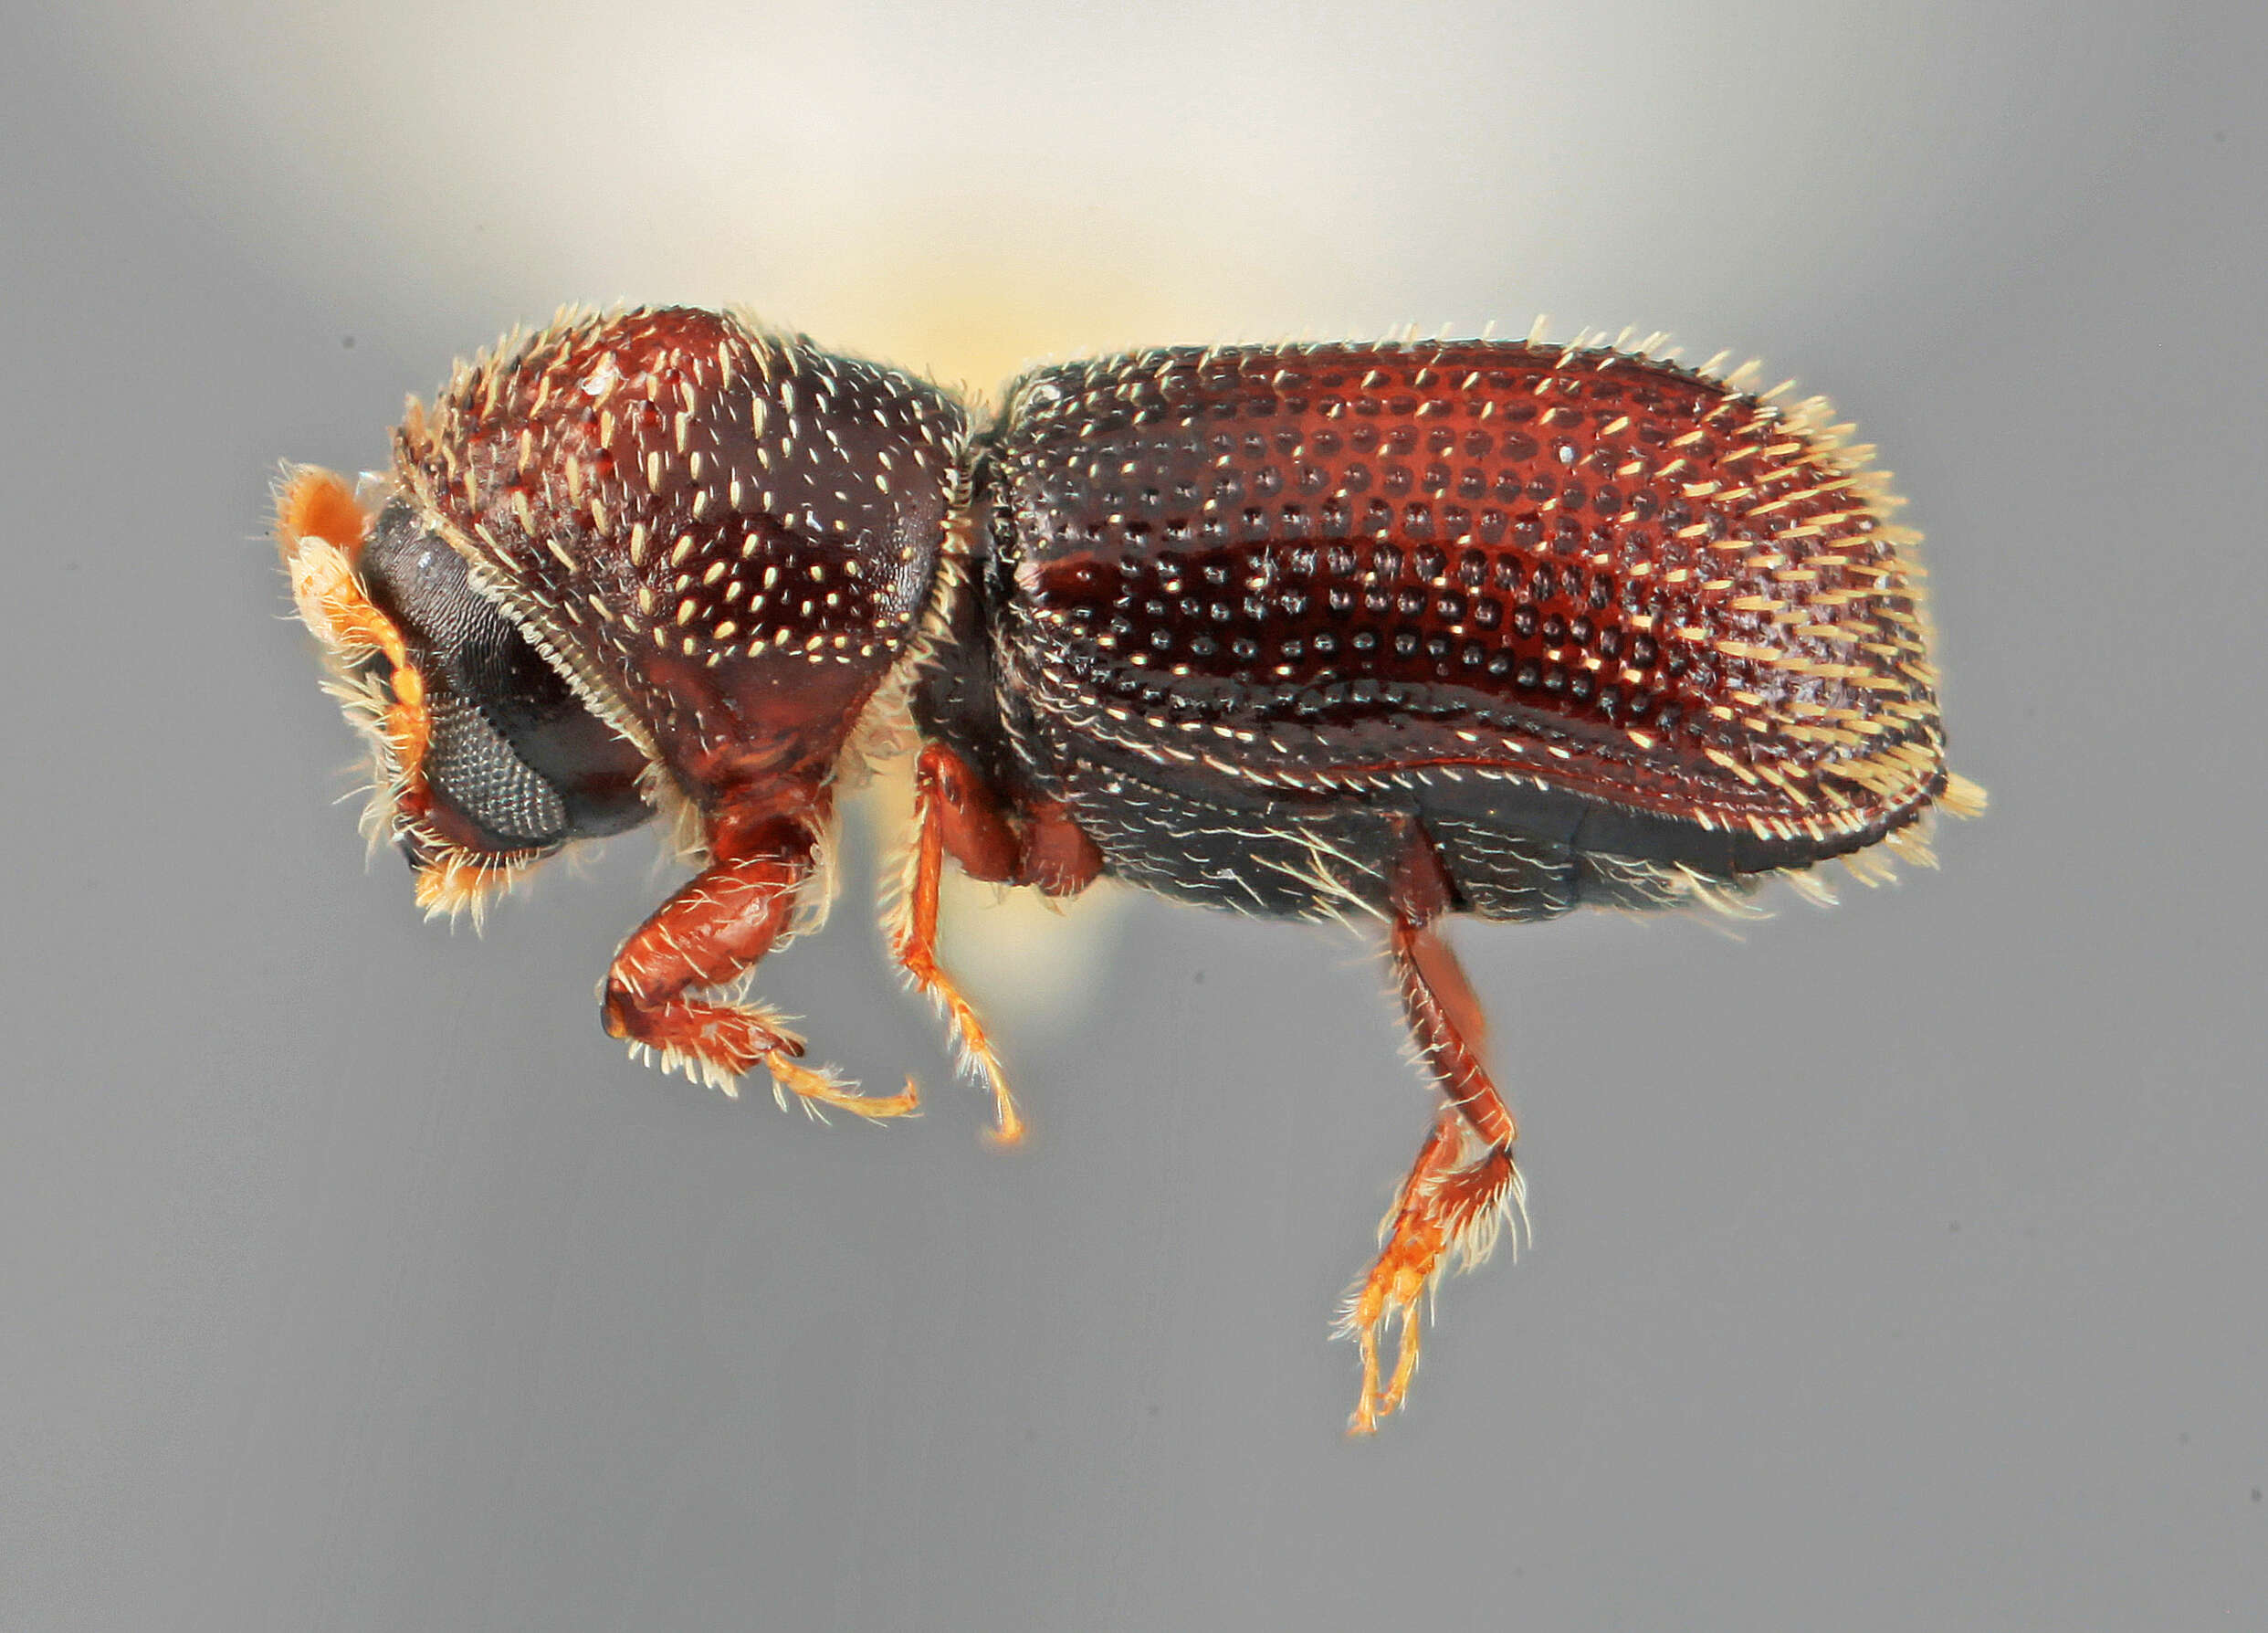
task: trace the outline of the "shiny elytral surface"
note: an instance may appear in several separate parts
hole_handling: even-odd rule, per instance
[[[1891,521],[1897,500],[1817,399],[1785,408],[1724,380],[1619,351],[1467,342],[1161,351],[1049,369],[1021,384],[998,457],[1019,556],[1012,649],[1035,701],[1074,732],[1188,776],[1252,792],[1354,792],[1433,774],[1515,777],[1743,838],[1744,868],[1785,865],[1857,848],[1916,816],[1946,784],[1917,535]]]

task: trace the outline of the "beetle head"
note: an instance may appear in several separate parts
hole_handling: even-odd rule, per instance
[[[475,909],[519,871],[573,839],[620,831],[652,814],[640,785],[647,760],[635,745],[607,726],[476,583],[467,564],[401,498],[389,499],[372,515],[336,475],[310,469],[291,473],[279,495],[278,532],[301,618],[322,642],[331,672],[328,686],[372,742],[373,794],[366,818],[374,840],[394,841],[419,873],[418,900],[432,911]]]

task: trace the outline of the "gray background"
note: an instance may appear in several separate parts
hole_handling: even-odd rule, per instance
[[[358,6],[14,14],[0,58],[0,459],[6,497],[5,1074],[0,1121],[0,1628],[2119,1628],[2259,1625],[2268,1587],[2268,1315],[2261,923],[2263,33],[2256,7],[1941,6],[992,8],[957,17],[737,6],[502,11]],[[988,1150],[929,1017],[886,973],[859,854],[834,925],[763,972],[827,1054],[877,1085],[919,1071],[932,1110],[911,1126],[821,1128],[631,1067],[596,1028],[591,989],[614,941],[667,887],[641,836],[541,881],[477,939],[420,923],[392,858],[365,871],[340,770],[353,755],[258,535],[277,460],[375,464],[401,401],[515,319],[617,297],[737,299],[835,342],[987,385],[1031,357],[1125,343],[1559,318],[1756,350],[1861,419],[1931,534],[1957,764],[1992,790],[1990,817],[1942,832],[1945,869],[1724,937],[1694,921],[1462,929],[1526,1134],[1538,1250],[1447,1287],[1412,1409],[1370,1444],[1341,1440],[1355,1365],[1324,1324],[1428,1118],[1372,968],[1348,941],[1120,897],[1045,930],[963,911],[948,934],[983,969],[1037,1133],[1013,1155]]]

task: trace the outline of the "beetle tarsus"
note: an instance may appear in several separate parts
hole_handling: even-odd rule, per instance
[[[838,1080],[830,1070],[805,1067],[777,1051],[762,1060],[776,1087],[803,1098],[806,1107],[824,1106],[839,1109],[875,1122],[918,1114],[919,1101],[918,1087],[909,1076],[901,1093],[885,1097],[863,1093]]]

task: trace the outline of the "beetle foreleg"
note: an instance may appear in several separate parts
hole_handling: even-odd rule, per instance
[[[712,836],[713,860],[626,940],[614,960],[602,994],[604,1025],[610,1034],[657,1052],[664,1069],[678,1068],[733,1096],[740,1077],[761,1061],[779,1090],[803,1097],[807,1106],[830,1105],[872,1119],[908,1115],[919,1105],[914,1085],[889,1098],[859,1094],[825,1071],[799,1064],[804,1043],[781,1027],[778,1015],[760,1007],[685,996],[730,984],[753,967],[791,926],[801,888],[811,871],[816,844],[807,827],[784,819],[737,835],[729,850]]]

